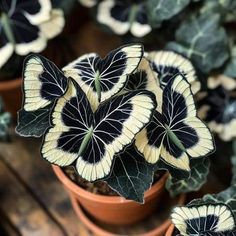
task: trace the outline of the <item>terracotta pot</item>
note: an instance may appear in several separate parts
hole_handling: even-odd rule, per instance
[[[96,224],[87,216],[81,207],[74,195],[71,195],[71,201],[74,209],[76,213],[80,219],[93,234],[97,236],[117,236],[121,234],[115,234],[108,231]],[[168,228],[171,224],[171,220],[167,219],[160,225],[144,233],[139,234],[135,234],[135,235],[146,236],[163,236]],[[185,201],[185,195],[183,194],[179,196],[178,203],[179,205],[183,205]]]
[[[171,224],[168,229],[165,235],[166,236],[172,236],[173,232],[174,232],[174,228],[175,228],[174,224]]]
[[[21,87],[22,79],[20,78],[15,78],[17,79],[2,81],[0,81],[0,95],[3,99],[5,107],[5,111],[7,111],[11,113],[14,120],[16,120],[17,116],[17,111],[20,109],[22,100],[22,96]]]
[[[53,170],[54,170],[57,176],[63,184],[68,192],[77,200],[88,213],[96,219],[102,222],[115,225],[125,225],[132,224],[141,220],[145,218],[155,210],[158,203],[161,199],[164,192],[164,188],[166,180],[168,175],[167,173],[145,193],[145,204],[139,204],[133,201],[125,199],[119,196],[105,196],[91,193],[85,190],[77,185],[65,175],[61,168],[57,166],[53,166]]]

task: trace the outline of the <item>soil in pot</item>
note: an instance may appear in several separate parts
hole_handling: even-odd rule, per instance
[[[108,196],[119,196],[116,192],[109,187],[108,184],[103,181],[98,181],[94,183],[91,183],[85,180],[78,175],[75,171],[73,167],[67,167],[63,168],[63,170],[65,173],[73,182],[87,191],[96,194]],[[154,178],[153,184],[154,184],[166,173],[163,171],[159,171],[155,173]]]
[[[69,194],[74,196],[88,213],[100,221],[110,224],[123,225],[132,224],[137,222],[145,218],[149,215],[155,210],[157,206],[162,200],[165,188],[165,184],[168,174],[166,173],[160,177],[160,178],[150,189],[146,191],[144,196],[145,204],[140,204],[136,202],[129,200],[124,199],[123,197],[111,195],[113,193],[108,190],[110,195],[95,194],[88,191],[81,187],[70,179],[61,168],[57,166],[53,166],[53,169],[60,181],[62,182]],[[105,187],[103,189],[107,191]]]

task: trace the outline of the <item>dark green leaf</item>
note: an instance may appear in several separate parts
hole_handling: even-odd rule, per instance
[[[233,78],[236,77],[236,45],[234,48],[233,46],[231,53],[231,57],[228,63],[227,64],[225,69],[223,73],[228,76]]]
[[[47,107],[39,109],[36,111],[28,112],[23,109],[21,109],[18,113],[18,123],[16,129],[16,131],[19,135],[27,137],[33,136],[34,137],[39,137],[43,135],[45,131],[50,125],[50,115],[53,105],[54,104],[51,104],[47,106]]]
[[[137,152],[133,145],[128,148],[124,152],[116,157],[114,165],[113,170],[109,178],[105,180],[111,188],[119,194],[127,199],[130,199],[142,203],[144,202],[144,192],[150,188],[153,181],[154,170],[154,166],[147,163],[141,154]]]
[[[203,159],[205,160],[199,159],[198,158],[197,162],[191,170],[190,177],[187,179],[178,180],[173,178],[170,176],[166,183],[166,187],[169,192],[170,192],[171,196],[175,196],[181,193],[185,193],[193,191],[197,191],[206,181],[209,170],[210,163],[208,158]]]
[[[215,1],[209,0],[205,0],[204,3],[204,4],[200,11],[203,14],[208,14],[210,17],[210,15],[215,13],[219,13],[222,19],[222,21],[232,21],[236,16],[236,1],[234,0],[213,0]]]
[[[209,194],[205,195],[202,199],[196,199],[189,203],[191,204],[188,205],[203,203],[223,203],[229,206],[234,214],[234,217],[236,217],[236,156],[234,156],[232,157],[232,161],[233,169],[232,167],[233,175],[231,183],[231,186],[225,190],[217,194]]]
[[[171,0],[149,0],[147,3],[150,23],[155,27],[160,25],[162,21],[167,20],[171,18],[185,8],[190,2],[190,0],[179,0],[175,1]]]
[[[188,21],[183,22],[179,29],[177,30],[176,35],[176,42],[170,42],[167,46],[167,48],[175,51],[188,57],[202,72],[207,73],[213,69],[222,66],[223,64],[229,57],[227,36],[224,28],[219,26],[219,14],[215,14],[210,17],[207,15],[201,15],[199,18],[195,17]]]

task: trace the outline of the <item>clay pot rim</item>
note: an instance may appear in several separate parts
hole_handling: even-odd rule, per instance
[[[16,88],[20,86],[21,86],[22,82],[22,77],[17,77],[17,78],[6,80],[0,81],[0,91],[9,90]]]
[[[70,194],[70,198],[72,203],[72,205],[76,213],[79,217],[80,219],[87,227],[89,229],[97,235],[108,236],[122,236],[119,234],[114,234],[108,231],[107,231],[94,223],[93,221],[89,219],[81,208],[79,202],[79,200],[72,194]],[[141,236],[152,236],[163,235],[163,231],[164,233],[168,228],[168,232],[171,234],[166,234],[166,236],[171,236],[174,228],[170,231],[170,227],[172,226],[171,221],[170,219],[166,219],[163,223],[155,228],[150,230],[145,233],[139,234]],[[181,194],[178,198],[178,204],[183,205],[185,201],[186,196],[185,194]]]
[[[173,232],[174,232],[174,228],[175,228],[174,224],[171,224],[168,229],[165,235],[166,236],[172,236]]]
[[[83,197],[96,202],[101,203],[111,204],[118,203],[125,203],[123,202],[135,204],[137,202],[131,201],[133,200],[128,200],[120,196],[106,196],[92,193],[88,191],[87,191],[76,184],[67,176],[66,175],[60,167],[55,165],[51,165],[56,175],[59,179],[73,194],[83,196]],[[153,193],[162,191],[162,189],[168,177],[168,172],[166,172],[150,189],[145,192],[144,197],[146,199],[150,197]]]

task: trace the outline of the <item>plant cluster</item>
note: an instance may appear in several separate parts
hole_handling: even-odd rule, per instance
[[[24,80],[24,99],[23,108],[19,113],[17,131],[21,136],[44,136],[41,151],[42,157],[52,163],[61,166],[73,165],[80,176],[88,181],[104,180],[113,189],[121,195],[139,202],[143,202],[144,192],[149,189],[153,181],[154,172],[164,169],[170,172],[167,188],[174,194],[198,189],[202,184],[208,171],[208,159],[205,157],[215,150],[212,136],[206,125],[198,118],[192,91],[196,94],[200,89],[198,80],[193,66],[189,60],[173,52],[167,51],[158,51],[145,53],[142,44],[130,44],[110,52],[104,59],[94,53],[85,54],[66,66],[61,70],[44,57],[37,55],[30,56],[26,59],[23,76]],[[176,187],[177,183],[186,186],[186,181],[195,181],[194,185],[183,188]]]
[[[94,8],[97,20],[105,29],[119,35],[124,35],[124,40],[143,40],[144,43],[155,49],[160,48],[165,48],[173,50],[189,58],[197,69],[202,73],[207,74],[211,72],[220,70],[228,76],[235,77],[236,72],[235,65],[235,32],[234,28],[236,19],[236,4],[234,0],[203,0],[186,0],[176,1],[168,0],[164,1],[160,0],[138,0],[140,1],[126,0],[122,1],[118,0],[92,0],[90,1],[79,1],[85,6]]]

